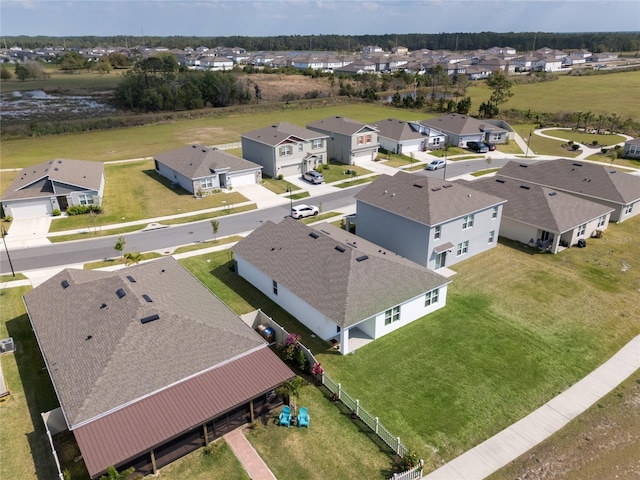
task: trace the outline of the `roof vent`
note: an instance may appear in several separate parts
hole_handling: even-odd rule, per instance
[[[107,304],[106,303],[102,303],[100,307],[100,309],[104,309],[107,308]]]
[[[152,303],[153,301],[149,295],[145,294],[142,295],[142,296],[145,301],[149,303]]]
[[[92,335],[88,335],[85,340],[87,341],[92,339],[93,338]]]
[[[423,185],[416,183],[413,184],[414,187],[423,188]]]
[[[520,185],[520,188],[528,190],[530,189],[530,187],[525,185]]]
[[[63,289],[64,289],[68,288],[70,284],[69,283],[66,279],[61,282],[61,285]]]
[[[315,232],[311,232],[310,231],[309,236],[315,239],[319,238],[319,235]]]
[[[618,171],[612,170],[608,173],[614,174]]]
[[[439,187],[434,188],[430,189],[433,191],[438,191],[442,189]]]
[[[196,145],[192,145],[192,148],[196,148],[199,146]]]
[[[448,185],[443,185],[443,188],[449,188],[453,186],[453,184],[446,184]]]
[[[120,298],[124,298],[122,297],[126,296],[126,292],[121,288],[117,290],[116,293],[119,299]]]
[[[391,197],[395,197],[395,195],[397,194],[393,193],[392,192]]]
[[[369,258],[368,255],[363,255],[358,257],[357,256],[356,261],[361,262],[367,260]]]
[[[506,180],[499,179],[494,180],[499,183],[503,183],[504,185],[505,181]]]
[[[159,319],[160,318],[158,314],[154,314],[143,318],[140,320],[142,324],[145,324]]]
[[[132,283],[136,283],[136,281],[134,277],[130,275],[129,274],[126,278]]]
[[[339,245],[336,245],[335,248],[335,250],[338,250],[340,252],[345,252],[346,250],[343,246]]]

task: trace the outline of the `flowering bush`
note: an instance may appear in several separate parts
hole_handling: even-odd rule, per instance
[[[298,349],[298,344],[302,336],[294,333],[290,333],[287,337],[283,346],[284,358],[286,361],[290,361],[294,359],[294,355]]]
[[[313,375],[320,375],[324,373],[324,370],[320,363],[318,363],[316,362],[313,367],[312,372]]]

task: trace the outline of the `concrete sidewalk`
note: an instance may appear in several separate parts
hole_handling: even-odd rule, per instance
[[[252,480],[276,480],[276,478],[265,463],[245,437],[242,431],[242,429],[238,428],[224,435],[223,437]]]
[[[640,368],[640,335],[638,335],[606,362],[567,390],[560,394],[532,413],[479,445],[461,455],[425,477],[430,480],[470,480],[483,479],[495,472],[555,433],[594,404]]]

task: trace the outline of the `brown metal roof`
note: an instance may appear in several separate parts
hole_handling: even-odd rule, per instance
[[[78,428],[73,431],[89,473],[93,477],[101,473],[112,465],[117,465],[150,450],[156,446],[211,419],[275,388],[282,383],[293,378],[294,373],[265,345],[260,349],[164,390]],[[186,349],[182,354],[187,361],[190,353]]]

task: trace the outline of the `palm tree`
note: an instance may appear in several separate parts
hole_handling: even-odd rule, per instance
[[[297,401],[299,398],[300,390],[304,384],[303,378],[297,375],[293,380],[285,382],[276,389],[276,393],[285,397],[285,402],[289,404],[295,411],[297,407]]]
[[[584,114],[582,113],[584,112],[577,112],[574,114],[577,120],[575,129],[578,130],[579,130],[579,128],[580,122]]]
[[[600,134],[602,129],[602,127],[606,119],[606,115],[602,114],[599,114],[598,119],[598,124],[597,133]]]
[[[589,110],[588,112],[584,113],[584,121],[585,119],[584,127],[584,131],[587,132],[589,122],[592,116],[592,114]]]
[[[120,253],[121,255],[123,251],[126,243],[126,242],[123,236],[120,236],[117,240],[114,246],[114,249]]]
[[[610,123],[610,127],[609,130],[611,134],[613,134],[617,126],[619,118],[617,114],[618,113],[613,112],[609,118]]]
[[[143,255],[139,252],[127,252],[129,253],[125,253],[123,257],[127,266],[137,264],[143,259]]]

